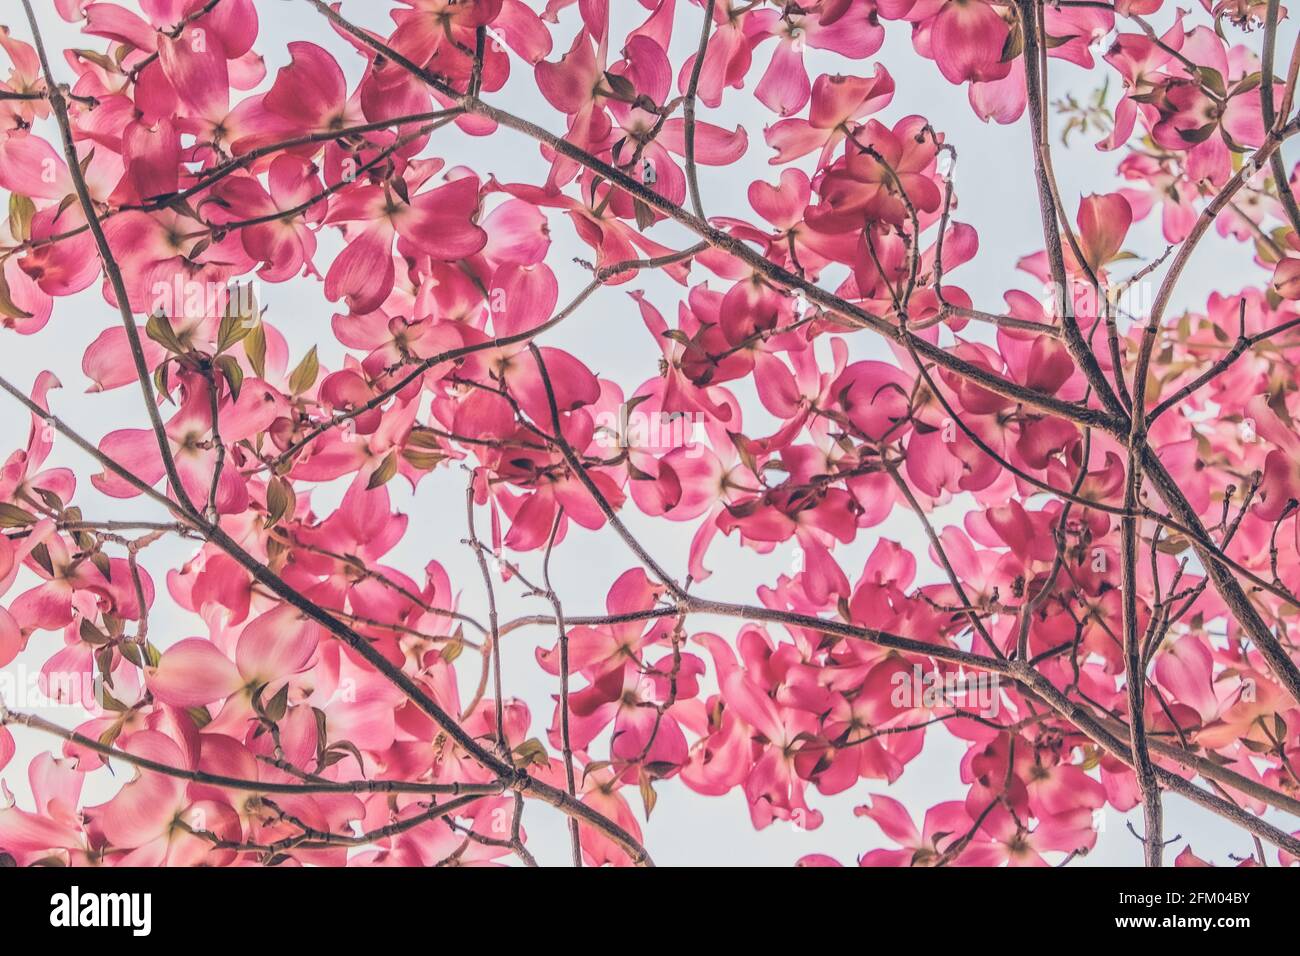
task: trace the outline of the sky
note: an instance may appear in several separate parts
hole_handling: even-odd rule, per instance
[[[935,64],[913,52],[907,24],[888,21],[884,47],[864,64],[810,49],[809,72],[867,75],[882,61],[898,83],[894,101],[875,117],[888,125],[911,113],[923,113],[958,149],[955,217],[979,230],[979,256],[946,278],[969,291],[977,308],[999,312],[1008,287],[1040,292],[1014,263],[1042,246],[1041,224],[1031,174],[1028,124],[986,125],[970,109],[964,89],[946,83]],[[869,849],[891,845],[873,823],[851,812],[874,792],[888,793],[910,808],[918,822],[926,807],[965,795],[957,770],[964,746],[940,727],[927,732],[926,748],[894,785],[862,780],[847,792],[827,799],[810,788],[808,801],[826,816],[816,831],[779,823],[755,832],[741,792],[706,798],[673,781],[657,786],[658,802],[647,824],[633,790],[626,792],[641,820],[646,843],[659,864],[785,865],[808,853],[827,853],[848,865]],[[58,302],[48,327],[32,337],[2,332],[0,370],[21,387],[29,387],[41,369],[53,370],[64,386],[50,397],[53,411],[93,439],[120,427],[143,427],[145,419],[137,388],[92,395],[79,363],[86,344],[119,319],[95,287]],[[599,290],[580,310],[541,341],[579,356],[596,374],[620,383],[626,394],[657,374],[659,351],[626,293],[639,288],[671,320],[684,289],[661,276],[642,274],[631,284]],[[482,581],[464,538],[464,471],[442,467],[423,480],[415,496],[400,479],[389,484],[396,506],[412,518],[406,538],[387,561],[417,579],[430,557],[442,563],[461,592],[461,608],[477,614],[486,607]],[[743,160],[724,168],[700,167],[701,192],[709,215],[754,218],[745,195],[749,181],[776,178],[761,132],[776,118],[751,95],[771,53],[771,43],[762,47],[743,91],[728,90],[719,110],[700,109],[700,119],[747,130],[751,147]],[[609,585],[636,560],[612,531],[587,532],[575,526],[552,560],[552,576],[569,615],[602,613]],[[336,309],[313,278],[257,287],[268,318],[290,340],[291,363],[316,344],[324,367],[338,368],[343,352],[328,328]],[[535,143],[508,130],[477,140],[449,127],[436,133],[426,152],[506,182],[541,183],[548,168]],[[257,50],[267,59],[267,85],[287,59],[286,43],[306,39],[331,49],[354,84],[362,63],[304,1],[257,0],[261,29]],[[529,703],[534,735],[544,737],[558,688],[535,664],[534,651],[555,643],[552,628],[529,628],[503,638],[503,681],[508,693]],[[793,567],[793,546],[758,556],[720,537],[709,554],[713,576],[695,589],[700,596],[753,602],[755,588]],[[1247,247],[1210,237],[1196,254],[1173,302],[1174,308],[1203,308],[1207,294],[1259,281]],[[1116,189],[1119,154],[1095,151],[1088,133],[1053,149],[1060,189],[1071,208],[1082,195]],[[204,633],[201,621],[175,607],[165,593],[163,573],[193,554],[193,542],[164,541],[150,547],[144,560],[160,593],[151,616],[150,637],[159,647]],[[1190,838],[1198,855],[1222,864],[1251,850],[1250,840],[1175,796],[1167,796],[1167,833]],[[835,553],[852,581],[880,539],[899,541],[920,559],[919,584],[940,581],[916,517],[903,508]],[[77,471],[79,501],[88,519],[164,518],[152,503],[106,499],[89,485],[95,465],[65,442],[57,442],[51,462]],[[631,529],[671,574],[683,577],[693,525],[647,520],[630,507],[622,515]],[[510,83],[490,101],[562,133],[562,119],[541,97],[526,65],[514,58]],[[551,264],[565,303],[590,279],[571,259],[590,256],[563,216],[551,216]],[[1125,828],[1125,817],[1108,808],[1099,820],[1098,844],[1082,865],[1140,865],[1141,845]],[[524,815],[530,847],[543,864],[568,861],[565,818],[539,804]],[[31,756],[52,747],[52,739],[15,729],[19,753],[0,775],[21,806],[31,808],[26,768]],[[679,0],[671,62],[680,65],[698,40],[700,9]],[[549,606],[509,582],[496,588],[502,618],[550,612]],[[1052,59],[1052,98],[1068,90],[1084,98],[1101,77]],[[49,47],[94,46],[57,18],[51,0],[36,2]],[[0,455],[24,445],[28,419],[15,405],[0,417]],[[384,33],[391,3],[345,0],[343,14]],[[41,631],[8,671],[37,670],[57,645],[59,635]],[[129,776],[122,767],[88,776],[85,805],[109,798]],[[1136,226],[1125,246],[1146,259],[1164,249],[1157,221]],[[769,434],[772,422],[750,392],[740,394],[747,434]],[[631,0],[612,0],[614,37],[622,37],[646,12]],[[882,341],[865,333],[849,336],[851,360],[890,358]],[[683,248],[696,240],[671,222],[654,225],[648,236],[670,248]],[[579,24],[576,6],[561,13],[552,58],[567,50]],[[734,636],[741,621],[692,617],[688,631]],[[959,523],[970,503],[958,497],[931,516],[937,528]],[[329,514],[343,486],[322,486],[311,495],[316,514]],[[8,3],[0,17],[20,39],[30,35],[17,3]],[[81,711],[23,705],[69,727],[81,721]],[[317,264],[323,268],[340,246],[336,237],[322,233]],[[1289,50],[1295,33],[1283,27],[1278,49]],[[539,555],[523,556],[523,569],[537,571]],[[462,668],[466,687],[478,678],[474,665]],[[20,578],[7,600],[24,591],[31,578]],[[692,283],[710,276],[697,267]],[[64,79],[72,72],[56,60]]]

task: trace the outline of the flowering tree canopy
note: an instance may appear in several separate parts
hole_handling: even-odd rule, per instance
[[[31,430],[0,471],[0,667],[35,658],[42,695],[76,709],[61,723],[10,697],[0,707],[0,772],[22,776],[18,748],[44,737],[26,769],[30,790],[0,810],[0,854],[19,865],[534,864],[526,822],[566,818],[573,865],[650,865],[656,849],[642,832],[659,792],[742,793],[753,826],[822,827],[828,796],[852,791],[871,865],[1045,865],[1071,861],[1094,848],[1099,812],[1129,812],[1146,863],[1204,864],[1163,820],[1171,796],[1236,829],[1244,864],[1296,864],[1300,823],[1300,389],[1300,214],[1283,145],[1300,130],[1295,100],[1300,53],[1278,0],[1203,0],[1190,12],[1153,0],[400,0],[390,5],[238,0],[21,0],[0,32],[0,314],[5,336],[44,336],[74,351],[95,400],[138,392],[130,419],[68,420],[55,375],[0,361],[0,387]],[[924,116],[929,92],[877,57],[887,32],[908,33],[931,86],[963,88],[979,119],[1021,127],[1042,242],[983,270],[1003,273],[1004,302],[977,302],[960,285],[992,223],[962,221],[960,143]],[[606,287],[623,287],[604,334],[646,359],[643,380],[614,381],[548,336]],[[940,734],[959,744],[961,799],[909,806],[885,792]],[[1188,311],[1174,305],[1179,281],[1210,234],[1244,245],[1238,288]],[[613,540],[623,561],[602,606],[552,587],[552,564],[580,562],[594,537]],[[712,211],[698,171],[757,155],[771,175],[741,184],[749,216]],[[536,714],[513,692],[501,645],[529,640],[553,709]],[[1080,196],[1057,186],[1052,113],[1108,191]],[[741,594],[710,586],[723,546],[783,558]],[[332,43],[294,41],[268,69],[259,17],[327,22]],[[315,287],[334,314],[278,315],[258,292],[286,282]],[[529,156],[529,176],[505,182],[483,166],[484,145]],[[1051,87],[1065,63],[1103,92],[1084,102]],[[1127,250],[1130,229],[1156,216],[1165,243],[1145,255]],[[415,523],[398,504],[436,494],[438,522]],[[119,774],[109,797],[83,797],[84,782],[106,766]],[[510,84],[530,86],[545,109],[513,110]],[[453,581],[449,553],[468,553],[479,574]],[[893,541],[880,526],[900,514],[915,534]],[[678,527],[673,551],[637,529]],[[536,613],[500,613],[522,595]],[[187,560],[157,558],[179,539]]]

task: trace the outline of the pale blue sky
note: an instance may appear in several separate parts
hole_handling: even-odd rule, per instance
[[[886,23],[886,46],[865,65],[810,50],[810,71],[867,74],[878,60],[894,75],[900,92],[879,118],[889,124],[910,113],[924,113],[959,149],[957,217],[980,230],[980,256],[948,277],[969,291],[978,307],[999,310],[1004,289],[1016,286],[1037,292],[1014,268],[1016,259],[1041,247],[1041,228],[1030,176],[1028,126],[984,124],[972,113],[964,90],[947,84],[934,64],[913,53],[907,24]],[[810,804],[825,812],[825,825],[808,833],[780,824],[754,832],[740,792],[707,799],[674,782],[660,785],[658,805],[644,835],[658,863],[786,864],[809,852],[829,853],[847,864],[868,849],[889,845],[872,822],[852,816],[851,808],[885,785],[862,780],[847,793],[828,799],[810,790]],[[32,338],[3,334],[4,375],[27,387],[41,368],[54,370],[65,386],[51,397],[54,411],[92,436],[145,422],[137,390],[128,387],[105,395],[88,395],[80,363],[83,347],[118,319],[95,288],[58,304],[48,328]],[[682,289],[659,276],[642,276],[628,286],[603,290],[543,341],[579,355],[593,370],[631,390],[655,374],[658,352],[625,292],[638,287],[672,320]],[[413,500],[403,482],[392,482],[397,505],[412,516],[410,532],[391,560],[414,578],[431,556],[446,566],[466,608],[476,613],[485,607],[482,584],[470,552],[462,545],[464,473],[444,468],[425,480]],[[750,180],[775,178],[761,130],[776,118],[751,96],[773,46],[762,48],[744,91],[728,90],[721,109],[700,114],[725,126],[744,125],[751,147],[745,159],[725,169],[701,168],[701,187],[709,214],[753,217],[744,194]],[[551,569],[568,614],[599,613],[610,583],[635,561],[614,534],[575,529]],[[260,288],[269,319],[288,336],[295,358],[317,343],[324,364],[336,368],[342,352],[328,330],[334,309],[311,279]],[[534,143],[507,130],[482,141],[449,128],[436,134],[428,152],[507,181],[542,182],[546,166]],[[266,57],[269,77],[286,61],[285,42],[306,38],[332,49],[353,81],[360,61],[305,2],[257,0],[262,27],[257,49]],[[956,772],[964,747],[940,728],[929,732],[925,751],[888,792],[912,809],[918,822],[927,806],[965,794]],[[532,660],[535,647],[553,644],[553,631],[540,627],[510,634],[504,648],[504,686],[531,705],[536,736],[544,736],[557,687]],[[703,595],[747,601],[791,564],[789,549],[762,558],[720,538],[710,555],[714,576],[697,590]],[[1259,281],[1247,247],[1210,240],[1198,254],[1174,304],[1199,309],[1208,293]],[[1078,136],[1069,151],[1057,149],[1056,167],[1065,201],[1115,188],[1118,154],[1100,154]],[[1176,797],[1169,797],[1167,833],[1191,837],[1198,855],[1225,864],[1227,853],[1247,854],[1251,842]],[[900,511],[881,526],[863,531],[840,559],[852,580],[881,536],[899,540],[919,554],[922,582],[939,580],[914,516]],[[82,510],[91,518],[160,518],[152,504],[107,500],[90,488],[88,461],[64,443],[56,446],[55,460],[78,471]],[[629,508],[626,521],[667,569],[683,576],[691,526],[645,520]],[[526,66],[514,60],[511,83],[491,100],[559,132],[563,120],[544,103]],[[553,266],[566,302],[590,277],[570,261],[588,255],[563,216],[551,216]],[[565,820],[545,806],[533,806],[524,817],[531,847],[544,864],[567,860]],[[1089,863],[1138,865],[1142,853],[1120,815],[1110,811]],[[199,621],[174,609],[164,593],[154,609],[150,635],[158,645],[202,633]],[[30,806],[25,770],[30,756],[51,746],[48,739],[15,730],[20,753],[1,775],[23,805]],[[700,10],[680,1],[672,61],[679,65],[698,38]],[[175,542],[151,546],[147,563],[162,593],[162,573],[191,554],[191,544]],[[510,584],[498,587],[503,619],[549,609]],[[41,0],[42,21],[50,46],[88,45],[57,19],[49,0]],[[23,445],[27,418],[12,406],[0,419],[0,453]],[[368,26],[383,30],[388,3],[347,1],[342,12]],[[1081,70],[1054,60],[1050,71],[1055,91],[1092,89]],[[1146,256],[1164,249],[1157,222],[1135,228],[1126,247]],[[60,636],[42,632],[12,667],[38,668]],[[619,38],[645,14],[640,4],[616,0],[613,34]],[[770,423],[750,392],[741,391],[748,434],[763,434]],[[853,358],[888,357],[880,341],[865,333],[849,338]],[[579,21],[576,6],[561,14],[553,57],[567,49]],[[87,783],[88,804],[108,797],[121,783],[100,770]],[[672,248],[695,240],[669,222],[655,226],[650,237]],[[697,618],[689,628],[733,635],[739,622]],[[966,504],[958,500],[935,515],[937,525],[959,521]],[[17,37],[29,36],[16,5],[8,4],[5,18]],[[326,487],[312,496],[322,515],[341,491]],[[323,235],[317,265],[326,264],[339,242]],[[67,710],[48,709],[45,714],[70,726],[81,718]],[[1283,29],[1279,48],[1289,50],[1294,31]],[[525,567],[536,569],[536,556],[525,556]],[[709,277],[696,268],[693,281]]]

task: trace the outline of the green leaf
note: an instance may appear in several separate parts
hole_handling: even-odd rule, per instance
[[[246,356],[253,371],[258,378],[265,378],[266,340],[264,328],[259,320],[248,332],[243,341],[243,346]]]
[[[108,643],[110,638],[95,626],[90,619],[83,617],[80,622],[79,631],[80,637],[82,641],[93,646],[100,646]]]
[[[651,207],[639,199],[634,199],[634,212],[637,225],[639,230],[644,231],[654,224],[655,220],[655,215]]]
[[[249,333],[254,325],[247,318],[231,311],[231,304],[228,303],[226,312],[223,317],[219,327],[217,343],[217,353],[220,354],[244,339]]]
[[[458,631],[457,637],[443,646],[440,652],[440,656],[441,660],[448,664],[452,663],[460,656],[464,649],[464,643]]]
[[[111,747],[123,730],[121,719],[113,721],[115,722],[99,736],[98,741],[102,746]]]
[[[1197,69],[1201,83],[1215,94],[1221,98],[1226,97],[1227,89],[1223,76],[1218,70],[1207,66],[1202,66]]]
[[[124,620],[108,610],[103,610],[101,614],[102,628],[112,637],[121,637],[125,629],[125,624]]]
[[[83,49],[79,48],[70,51],[77,57],[98,66],[106,72],[111,74],[119,72],[117,65],[110,57],[105,54],[89,49]]]
[[[443,450],[442,439],[436,432],[416,425],[408,434],[405,442],[406,446],[426,450]]]
[[[244,378],[244,373],[242,367],[233,355],[221,355],[215,361],[215,365],[224,376],[229,386],[232,398],[236,401],[238,400]]]
[[[1231,95],[1235,97],[1255,89],[1261,85],[1262,81],[1262,72],[1256,71],[1241,79],[1234,87]]]
[[[637,96],[635,85],[625,76],[605,71],[604,77],[612,98],[627,103],[633,103]]]
[[[0,528],[12,528],[28,526],[35,523],[36,517],[18,506],[7,503],[0,503]]]
[[[1023,36],[1018,25],[1010,30],[1004,42],[999,61],[1003,63],[1008,63],[1020,56],[1023,50]]]
[[[13,319],[23,319],[32,318],[31,314],[20,308],[13,302],[9,286],[1,267],[0,269],[0,316]]]
[[[742,463],[746,466],[751,473],[758,477],[759,471],[756,458],[751,447],[750,441],[742,434],[728,431],[728,435],[732,442]]]
[[[277,476],[268,483],[267,490],[267,515],[265,520],[264,527],[269,528],[275,525],[287,514],[292,514],[296,503],[296,496],[292,488],[286,480]]]
[[[1157,545],[1157,550],[1161,553],[1173,555],[1179,554],[1186,550],[1190,545],[1190,541],[1186,538],[1180,535],[1173,535],[1161,539]]]
[[[107,555],[99,551],[95,551],[90,557],[91,563],[99,570],[106,580],[111,579],[111,565],[110,560]]]
[[[513,753],[523,767],[532,764],[540,766],[548,766],[550,758],[545,746],[538,738],[530,738],[514,748]]]
[[[1099,765],[1102,757],[1101,752],[1097,747],[1091,747],[1084,748],[1084,759],[1080,767],[1082,771],[1086,772],[1090,771]]]
[[[265,706],[264,713],[267,719],[273,722],[277,722],[284,718],[287,708],[289,686],[286,682]]]
[[[112,672],[114,660],[114,650],[112,645],[106,645],[94,651],[94,660],[104,686],[112,687]]]
[[[190,262],[198,262],[203,254],[207,251],[212,242],[211,238],[204,238],[194,245],[186,257]]]
[[[1210,138],[1218,128],[1217,123],[1209,123],[1195,129],[1185,130],[1181,129],[1177,131],[1181,139],[1189,145],[1195,145],[1204,142]]]
[[[648,821],[653,810],[657,802],[657,795],[654,790],[652,784],[652,780],[648,774],[642,773],[639,780],[639,787],[644,806],[645,816]]]
[[[390,452],[381,464],[372,474],[367,484],[367,490],[372,490],[385,484],[397,473],[397,460],[394,453]]]
[[[315,345],[313,346],[300,362],[290,376],[289,385],[291,394],[297,396],[307,391],[315,384],[319,371],[319,364]]]
[[[52,491],[42,488],[32,488],[51,511],[63,512],[63,503],[60,497]],[[79,507],[68,508],[64,517],[70,521],[80,521],[82,517]]]
[[[327,751],[326,765],[332,764],[342,757],[344,753],[352,755],[364,777],[364,762],[360,751],[351,741],[343,740],[331,744]],[[339,755],[334,759],[328,759],[333,755]]]
[[[390,180],[391,186],[393,190],[408,207],[411,203],[408,184],[402,177],[398,176]]]
[[[9,220],[10,232],[17,241],[24,242],[31,238],[30,226],[36,213],[35,204],[30,198],[24,195],[13,193],[9,199]]]
[[[449,457],[446,453],[423,451],[408,447],[403,449],[402,456],[411,466],[420,471],[430,471]]]
[[[146,323],[146,333],[148,337],[174,354],[182,354],[188,351],[178,338],[167,317],[157,314],[150,316]]]
[[[139,645],[133,642],[125,642],[119,645],[119,649],[122,656],[129,662],[139,668],[144,666],[143,659]]]
[[[30,553],[32,558],[52,577],[54,576],[54,571],[51,558],[46,544],[39,544],[34,547]]]
[[[101,704],[105,710],[117,713],[126,713],[129,709],[125,704],[115,698],[107,689],[101,688],[99,694]]]
[[[316,707],[312,707],[312,711],[316,726],[316,736],[318,756],[323,754],[326,748],[326,744],[328,739],[327,732],[327,716],[323,711]]]
[[[170,399],[170,388],[169,381],[168,362],[164,361],[158,365],[154,371],[153,376],[155,387],[158,393]]]

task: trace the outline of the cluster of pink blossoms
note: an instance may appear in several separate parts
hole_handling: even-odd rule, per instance
[[[665,785],[711,796],[742,790],[754,825],[822,826],[818,797],[853,791],[894,848],[863,854],[863,865],[1046,865],[1086,854],[1097,843],[1098,815],[1142,807],[1146,858],[1161,857],[1161,795],[1173,791],[1242,828],[1242,861],[1295,863],[1300,845],[1300,657],[1295,648],[1300,569],[1299,215],[1279,147],[1298,129],[1276,3],[1235,0],[1174,13],[1158,0],[1046,4],[1028,0],[643,0],[626,35],[610,30],[628,11],[608,1],[400,0],[385,33],[355,26],[349,5],[300,0],[294,15],[328,18],[337,43],[291,42],[284,66],[267,76],[254,0],[54,1],[86,48],[47,50],[21,15],[0,30],[0,179],[10,214],[0,230],[0,318],[9,334],[59,336],[88,326],[55,302],[101,283],[107,306],[78,347],[91,390],[142,389],[147,407],[77,451],[76,423],[56,419],[59,383],[49,372],[19,383],[33,426],[0,473],[0,667],[30,653],[44,661],[41,690],[59,699],[71,674],[88,718],[66,728],[14,706],[0,712],[0,771],[23,734],[49,734],[55,747],[27,768],[34,802],[0,808],[0,853],[18,863],[163,865],[398,864],[530,861],[523,808],[573,820],[574,857],[592,865],[648,862],[641,825]],[[1031,126],[1045,248],[1022,258],[1001,306],[980,305],[950,277],[977,255],[977,228],[958,219],[953,170],[970,144],[950,142],[874,55],[906,23],[916,50],[984,119]],[[488,586],[549,599],[548,614],[509,622],[460,597],[484,582],[450,580],[439,559],[464,533],[411,528],[388,489],[454,467],[467,474],[471,540]],[[1106,76],[1119,101],[1076,117],[1127,187],[1078,199],[1056,188],[1044,122],[1057,60]],[[599,285],[628,289],[617,335],[652,356],[642,384],[607,380],[545,338]],[[604,610],[574,606],[537,576],[577,524],[631,545]],[[246,292],[253,283],[320,282],[345,359],[336,368],[291,347]],[[1181,315],[1168,307],[1174,283],[1203,235],[1250,243],[1257,283]],[[883,792],[943,732],[962,742],[961,799],[913,810]],[[509,183],[436,155],[447,127],[537,149],[535,179]],[[710,554],[721,535],[759,553],[795,551],[798,567],[739,596],[710,592]],[[502,685],[498,643],[525,626],[546,635],[535,658],[557,699],[540,721]],[[767,148],[772,177],[748,185],[748,218],[709,215],[697,166],[726,167]],[[125,528],[76,504],[85,479],[105,497],[154,499],[158,523]],[[650,555],[618,516],[630,511],[687,528],[689,552]],[[1131,226],[1158,211],[1170,251],[1148,264],[1124,250]],[[84,806],[82,778],[106,765],[134,767],[116,796]],[[928,557],[872,531],[901,509],[928,538]],[[501,90],[521,70],[552,111],[519,118]],[[772,116],[762,133],[716,122],[749,91]],[[157,601],[188,611],[195,636],[160,635],[147,624]],[[195,541],[182,567],[151,567],[149,546],[165,534]],[[593,283],[569,302],[552,267],[578,252]],[[674,304],[637,286],[654,269],[682,287]],[[313,487],[346,484],[337,509],[316,509]],[[1159,291],[1132,314],[1122,294],[1142,283]],[[966,504],[960,525],[932,523],[935,507]],[[54,445],[90,469],[50,466]],[[683,35],[697,51],[675,63],[667,51]],[[332,232],[345,240],[332,259],[317,244]],[[840,70],[811,76],[811,50]],[[629,419],[694,427],[636,430]]]

